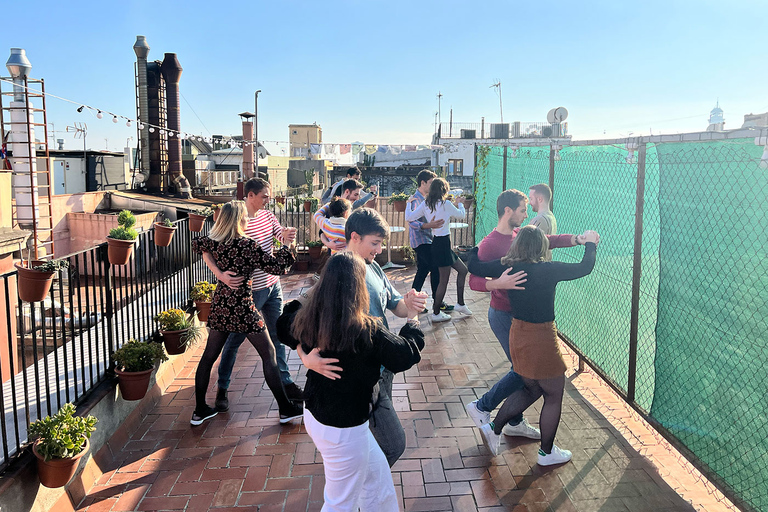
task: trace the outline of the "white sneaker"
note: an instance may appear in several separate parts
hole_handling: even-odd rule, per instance
[[[473,421],[478,428],[482,428],[483,425],[490,423],[490,412],[486,412],[479,410],[477,406],[479,400],[476,400],[466,405],[466,410],[468,415]]]
[[[513,426],[508,424],[503,427],[502,433],[507,436],[516,437],[523,437],[533,439],[541,439],[541,435],[540,430],[529,424],[525,418],[518,424]]]
[[[565,463],[571,460],[572,456],[572,452],[565,450],[553,445],[551,453],[546,455],[540,447],[538,454],[538,464],[542,466],[547,466],[561,464]]]
[[[473,315],[472,311],[465,305],[456,304],[454,307],[453,311],[456,312],[469,316]]]
[[[483,438],[486,444],[493,455],[498,455],[499,448],[500,444],[501,436],[495,433],[490,423],[484,425],[480,427],[480,431]]]
[[[451,316],[441,311],[437,314],[432,314],[430,318],[433,323],[442,322],[448,321],[451,320]]]

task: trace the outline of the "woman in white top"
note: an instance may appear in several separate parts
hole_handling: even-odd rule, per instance
[[[464,204],[459,197],[455,197],[456,205],[447,200],[449,188],[448,182],[441,178],[436,178],[432,181],[426,200],[414,208],[415,197],[411,198],[405,214],[406,222],[414,221],[424,216],[431,222],[438,219],[445,221],[441,227],[432,229],[433,240],[431,246],[433,264],[439,268],[440,282],[433,298],[433,314],[431,318],[433,322],[440,322],[450,320],[451,316],[439,310],[446,293],[452,267],[457,270],[457,304],[453,311],[468,315],[473,314],[464,303],[464,288],[468,271],[466,266],[453,251],[450,236],[450,219],[454,217],[460,219],[464,219],[466,215]]]

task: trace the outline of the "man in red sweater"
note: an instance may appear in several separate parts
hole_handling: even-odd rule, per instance
[[[522,289],[521,284],[525,282],[525,275],[521,272],[513,274],[511,269],[497,279],[490,280],[471,274],[474,261],[491,261],[499,259],[506,255],[520,227],[527,217],[527,196],[518,190],[510,189],[501,193],[497,200],[498,225],[474,249],[469,261],[469,284],[472,291],[491,292],[491,302],[488,314],[489,323],[510,362],[509,343],[509,333],[513,315],[507,294],[508,289]],[[466,406],[468,414],[479,428],[490,421],[490,413],[505,399],[512,393],[523,386],[522,381],[513,369],[478,400],[473,401]],[[533,439],[541,439],[540,431],[529,424],[521,414],[513,419],[503,428],[504,435],[527,437]],[[547,236],[551,248],[570,247],[583,243],[583,235],[564,234]]]

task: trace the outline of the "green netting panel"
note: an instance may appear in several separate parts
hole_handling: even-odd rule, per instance
[[[561,159],[555,163],[554,210],[560,233],[580,233],[587,229],[594,229],[602,235],[596,265],[591,275],[577,281],[559,284],[556,307],[558,328],[566,335],[622,389],[627,390],[628,359],[636,185],[637,164],[627,162],[627,151],[620,146],[566,147],[560,151]],[[580,261],[584,251],[582,247],[553,250],[553,259],[568,262]]]
[[[768,413],[766,375],[768,371],[768,253],[768,171],[759,168],[762,147],[748,139],[703,143],[659,144],[661,241],[657,337],[656,385],[651,414],[752,506],[759,510],[768,510]]]
[[[521,191],[527,195],[530,186],[540,183],[548,183],[549,179],[549,161],[550,147],[534,147],[532,148],[519,148],[513,152],[511,149],[508,153],[507,166],[507,189],[516,189]]]
[[[476,216],[475,221],[475,244],[479,243],[498,223],[498,217],[496,211],[496,199],[502,191],[503,175],[503,147],[491,146],[477,146],[477,165],[475,171]]]

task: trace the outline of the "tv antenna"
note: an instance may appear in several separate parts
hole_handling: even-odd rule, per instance
[[[489,88],[494,88],[494,86],[497,90],[497,93],[499,97],[500,107],[500,123],[503,124],[503,115],[502,100],[502,96],[501,81],[497,79],[496,78],[496,83],[492,84]]]
[[[73,137],[77,139],[83,138],[84,162],[84,168],[88,169],[87,168],[87,151],[86,146],[87,124],[79,122],[75,122],[73,126],[67,126],[65,130],[67,133],[73,132]]]
[[[439,91],[437,95],[438,103],[438,127],[441,123],[441,99],[443,96],[440,91]]]

